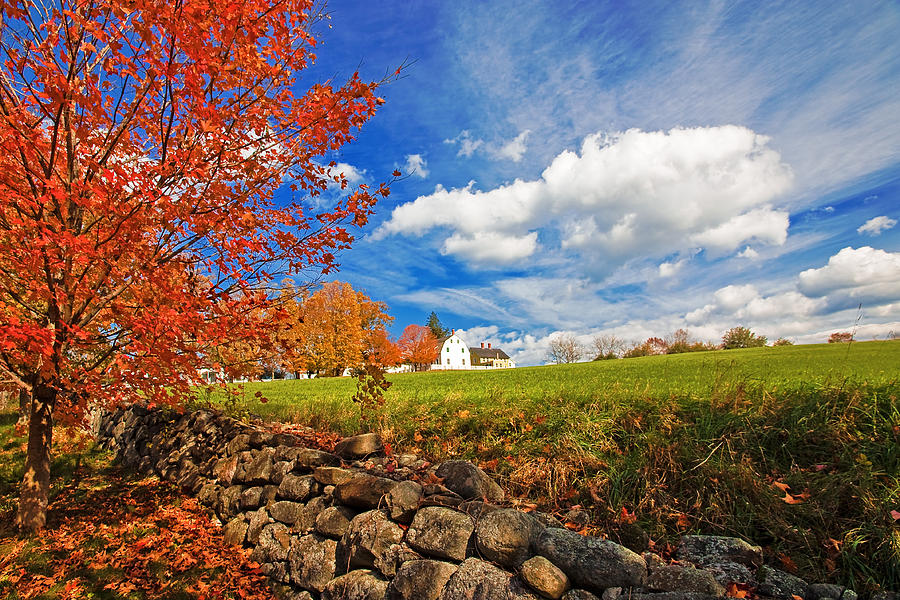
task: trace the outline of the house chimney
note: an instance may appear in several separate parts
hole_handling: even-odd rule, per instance
[[[491,347],[491,343],[488,343],[488,349],[492,348]]]
[[[484,346],[484,342],[481,342],[481,347],[483,350]]]

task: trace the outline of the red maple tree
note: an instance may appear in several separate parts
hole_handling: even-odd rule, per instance
[[[423,370],[438,357],[440,350],[437,340],[430,328],[414,324],[410,324],[404,329],[397,343],[404,361],[412,364],[415,371]]]
[[[31,531],[46,523],[53,418],[80,419],[95,405],[143,400],[175,404],[191,394],[198,367],[208,366],[213,348],[227,340],[251,339],[268,331],[260,316],[272,317],[266,288],[275,276],[313,268],[327,272],[335,263],[335,251],[349,247],[353,237],[348,227],[365,225],[377,199],[389,194],[385,184],[374,190],[363,185],[325,208],[310,199],[331,186],[348,187],[348,181],[326,157],[351,139],[383,101],[375,92],[380,82],[365,82],[356,73],[340,86],[324,83],[301,89],[299,75],[315,58],[316,40],[309,30],[319,15],[312,0],[172,1],[61,0],[56,2],[0,0],[0,376],[29,391],[29,440],[17,524]],[[289,201],[274,194],[289,185]]]

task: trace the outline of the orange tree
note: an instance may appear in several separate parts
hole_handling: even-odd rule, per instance
[[[348,282],[328,282],[311,295],[300,294],[298,301],[285,303],[287,318],[283,320],[285,327],[277,337],[284,366],[295,371],[303,369],[314,373],[337,377],[347,368],[358,369],[363,366],[373,338],[392,321],[385,303],[372,300],[362,292],[354,290]],[[296,295],[290,287],[284,291],[288,297]]]
[[[429,328],[414,324],[410,324],[405,328],[397,342],[399,348],[404,361],[411,364],[416,371],[424,370],[437,359],[440,351],[437,339]]]
[[[393,367],[399,365],[403,362],[403,358],[401,350],[397,343],[390,338],[386,330],[382,328],[373,331],[367,338],[364,353],[366,363],[383,369],[389,367]]]
[[[175,404],[188,397],[198,368],[207,362],[210,349],[238,332],[266,332],[265,323],[253,323],[271,297],[264,291],[274,275],[333,267],[335,251],[348,247],[353,238],[349,227],[363,225],[386,188],[349,190],[324,208],[308,199],[331,185],[348,186],[345,176],[330,169],[327,154],[349,141],[383,101],[375,93],[380,82],[366,82],[355,73],[345,83],[299,86],[299,76],[315,57],[311,27],[319,13],[311,0],[174,1],[60,0],[0,0],[0,313],[0,378],[10,379],[31,393],[28,447],[17,522],[21,529],[34,530],[46,523],[53,418],[81,418],[90,403],[124,403],[138,399]],[[289,200],[274,197],[281,186]]]

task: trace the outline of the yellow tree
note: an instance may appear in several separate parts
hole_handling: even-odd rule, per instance
[[[371,346],[372,336],[392,321],[385,303],[372,300],[363,293],[354,290],[349,283],[328,282],[312,295],[301,293],[297,301],[285,303],[286,324],[278,339],[282,354],[282,362],[285,367],[294,371],[306,370],[312,373],[333,376],[340,375],[346,368],[357,369],[364,365],[367,352]],[[294,294],[293,290],[289,287],[284,294]]]

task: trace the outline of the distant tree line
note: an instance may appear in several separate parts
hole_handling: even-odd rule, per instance
[[[546,357],[548,362],[559,364],[572,363],[587,358],[596,361],[647,356],[729,349],[761,347],[766,345],[768,341],[766,336],[758,335],[748,328],[741,326],[736,326],[725,332],[720,343],[694,339],[686,328],[681,328],[664,338],[652,336],[643,341],[629,341],[611,334],[601,334],[594,337],[589,344],[581,344],[573,334],[560,334],[551,339]],[[771,345],[776,346],[793,345],[789,339],[781,337]],[[829,342],[844,341],[843,334],[833,334]]]

